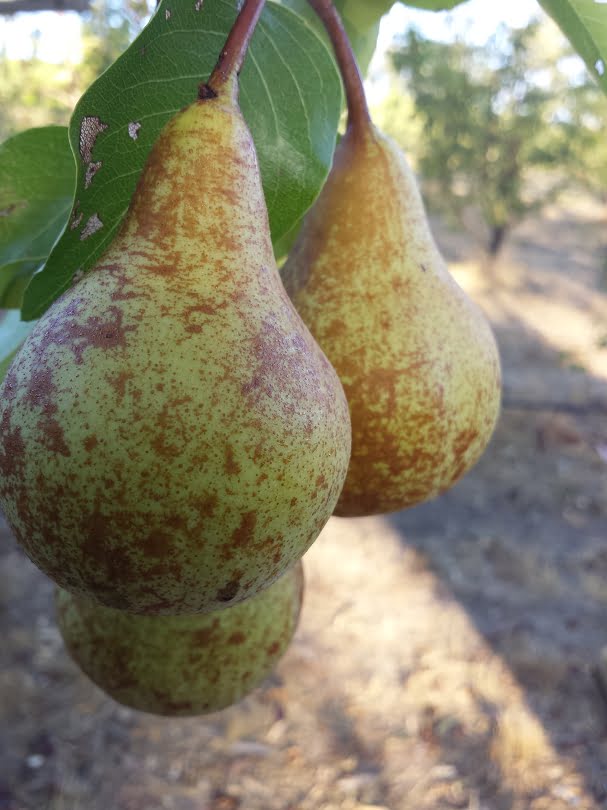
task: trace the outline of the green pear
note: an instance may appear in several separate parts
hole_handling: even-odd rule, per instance
[[[120,233],[96,265],[50,307],[29,335],[0,388],[0,504],[16,536],[30,558],[61,587],[106,605],[139,614],[203,613],[248,598],[275,580],[304,554],[331,515],[347,472],[351,438],[348,407],[339,379],[287,297],[276,266],[254,144],[238,106],[235,76],[218,90],[186,107],[167,124],[151,151]]]
[[[161,715],[180,716],[201,714],[222,709],[240,700],[267,676],[288,647],[297,626],[303,595],[303,566],[299,563],[264,591],[237,605],[211,613],[182,616],[148,616],[125,613],[58,589],[56,596],[57,620],[65,643],[73,659],[95,684],[117,701],[132,708]]]
[[[347,477],[335,514],[349,516],[391,512],[427,500],[449,487],[476,462],[488,442],[497,419],[500,400],[500,362],[495,340],[484,316],[451,277],[434,242],[415,179],[400,149],[374,127],[363,109],[350,124],[335,153],[334,164],[322,193],[306,216],[298,239],[282,270],[283,281],[294,304],[340,376],[350,406],[352,425],[352,455]]]

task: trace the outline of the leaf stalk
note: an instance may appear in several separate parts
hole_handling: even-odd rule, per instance
[[[331,42],[342,78],[345,91],[348,111],[348,128],[357,133],[367,132],[371,119],[366,99],[362,77],[348,36],[343,25],[340,15],[331,0],[307,0],[323,24]]]
[[[203,99],[217,96],[223,87],[231,83],[240,72],[247,53],[250,41],[266,0],[245,0],[208,81],[200,85],[198,98]]]

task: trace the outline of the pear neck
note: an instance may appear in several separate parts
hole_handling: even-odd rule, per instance
[[[341,141],[348,143],[354,148],[363,148],[377,141],[377,131],[371,119],[363,119],[355,117],[348,117],[345,133]]]
[[[273,261],[267,212],[253,140],[238,107],[225,97],[227,86],[217,97],[195,102],[171,119],[152,148],[135,193],[125,223],[120,251],[134,253],[160,268],[165,276],[196,276],[200,267],[206,263],[217,267],[242,265],[244,253],[250,254],[252,247],[264,265]]]
[[[204,101],[218,98],[227,101],[232,104],[237,105],[239,96],[239,86],[238,75],[232,72],[221,81],[216,81],[216,84],[211,84],[211,79],[206,83],[199,85],[198,99]]]

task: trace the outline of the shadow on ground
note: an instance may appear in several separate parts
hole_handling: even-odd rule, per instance
[[[489,285],[482,274],[470,277],[497,330],[505,367],[505,407],[490,448],[474,470],[452,490],[433,502],[386,518],[332,520],[306,557],[307,590],[301,624],[293,644],[271,679],[238,706],[209,717],[175,721],[142,715],[116,705],[90,684],[66,656],[54,622],[51,585],[22,555],[2,525],[0,533],[0,810],[413,810],[596,810],[607,805],[607,711],[591,674],[601,648],[607,644],[607,420],[607,378],[597,373],[605,357],[592,346],[605,296],[590,300],[583,286],[596,290],[595,230],[584,224],[584,245],[557,219],[522,229],[501,266],[509,271],[501,284],[497,267]],[[473,265],[447,233],[443,240],[464,277]],[[590,324],[584,333],[568,328],[567,310]],[[543,311],[539,303],[550,294],[561,309]]]

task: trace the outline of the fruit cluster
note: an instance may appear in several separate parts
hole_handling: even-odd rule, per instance
[[[152,149],[119,234],[96,265],[50,307],[27,339],[0,387],[0,505],[25,552],[58,585],[58,623],[73,657],[93,680],[116,699],[136,708],[164,714],[193,714],[223,708],[247,693],[271,668],[292,639],[300,610],[303,582],[301,559],[330,517],[380,513],[408,507],[449,487],[478,459],[492,432],[499,408],[500,376],[496,345],[486,320],[451,278],[433,242],[413,176],[399,150],[371,123],[356,65],[331,3],[313,1],[334,42],[348,96],[349,122],[323,192],[307,216],[281,278],[275,263],[254,144],[238,106],[238,71],[263,1],[247,0],[217,66],[195,102],[172,118]]]

